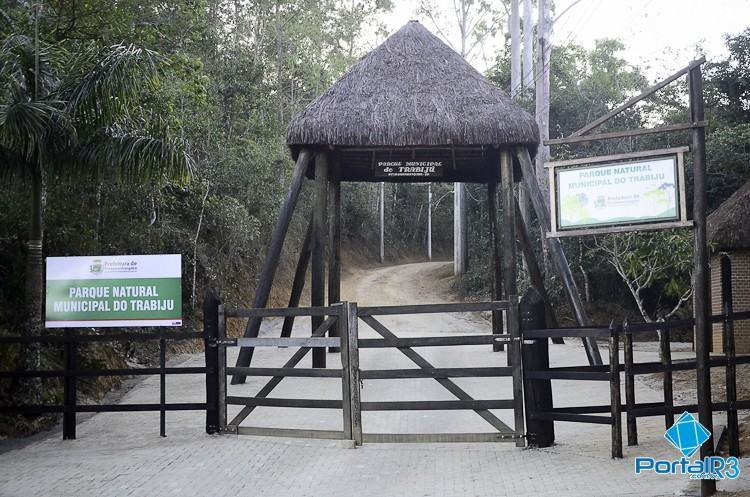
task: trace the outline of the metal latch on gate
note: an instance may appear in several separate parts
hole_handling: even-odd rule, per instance
[[[521,337],[514,337],[507,336],[503,337],[497,337],[492,341],[499,343],[508,343],[517,341],[521,341]]]
[[[237,338],[224,338],[220,339],[218,338],[214,338],[209,341],[209,347],[226,346],[237,346]]]

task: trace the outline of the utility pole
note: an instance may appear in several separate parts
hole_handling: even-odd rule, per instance
[[[454,275],[464,274],[467,268],[468,244],[466,233],[467,220],[467,216],[465,198],[465,184],[456,182],[454,185]]]
[[[431,183],[428,183],[428,199],[427,222],[427,249],[428,261],[432,262],[432,198]]]
[[[537,69],[539,76],[536,86],[536,119],[540,134],[540,144],[536,159],[536,173],[538,181],[543,193],[547,193],[549,188],[547,176],[544,166],[545,162],[549,161],[549,147],[542,144],[549,138],[550,70],[549,66],[551,49],[550,42],[550,32],[551,24],[549,16],[549,0],[538,0],[537,46]]]
[[[527,97],[530,89],[534,88],[533,47],[533,25],[532,0],[524,0],[523,7],[523,53],[522,76],[521,87],[524,97]],[[527,227],[531,220],[531,203],[525,188],[518,188],[519,214]],[[517,96],[518,88],[511,94]],[[513,34],[513,28],[510,33]],[[523,263],[525,267],[525,259]]]
[[[533,46],[533,23],[532,0],[524,0],[523,9],[523,64],[522,68],[523,76],[523,87],[525,91],[534,88]]]
[[[510,26],[511,48],[511,74],[510,95],[514,99],[521,88],[521,67],[520,38],[519,0],[511,0],[510,20],[509,22]]]

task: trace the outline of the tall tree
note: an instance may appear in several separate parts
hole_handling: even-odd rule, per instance
[[[56,45],[40,45],[24,35],[12,35],[6,38],[0,50],[0,154],[3,158],[1,174],[7,179],[15,178],[25,180],[29,186],[30,218],[26,270],[26,334],[33,337],[41,331],[43,315],[43,257],[45,180],[51,177],[93,177],[111,175],[128,180],[161,180],[167,177],[187,177],[190,162],[180,145],[150,135],[128,114],[144,89],[157,84],[157,53],[132,46],[119,45],[102,50],[93,49],[71,54]],[[28,347],[25,360],[27,369],[36,369],[39,365],[39,345]],[[30,401],[38,401],[39,389],[37,383],[27,390]]]

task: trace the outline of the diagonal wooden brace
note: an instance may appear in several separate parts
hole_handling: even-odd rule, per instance
[[[559,239],[545,237],[550,256],[563,283],[563,287],[574,315],[579,326],[587,327],[591,324],[580,297],[580,295]],[[515,153],[521,168],[523,183],[528,193],[538,220],[546,233],[551,230],[550,209],[546,199],[538,183],[528,150],[524,147],[518,147]],[[590,365],[602,365],[602,359],[595,338],[585,337],[582,342]]]
[[[253,397],[260,398],[267,397],[271,392],[282,380],[284,376],[275,376]],[[330,316],[312,333],[312,337],[321,337],[335,324],[338,318],[337,316]],[[302,347],[282,366],[286,368],[296,366],[312,348],[306,347]],[[228,425],[237,426],[255,409],[255,406],[246,406],[234,417]]]
[[[500,432],[514,434],[514,430],[504,423],[488,410],[475,410],[476,413]],[[475,400],[466,392],[448,378],[435,378],[435,380],[460,400]],[[359,316],[362,320],[387,340],[394,340],[398,337],[390,331],[381,323],[371,316]],[[422,369],[434,369],[433,365],[411,348],[407,347],[398,347],[399,350]]]
[[[279,261],[285,237],[297,202],[308,165],[312,159],[313,154],[310,150],[302,149],[299,154],[292,178],[290,188],[279,215],[279,219],[273,230],[269,246],[259,279],[254,300],[253,308],[262,308],[266,306]],[[249,319],[245,330],[244,337],[257,338],[260,329],[262,317],[254,317]],[[240,351],[236,364],[237,367],[248,367],[251,362],[254,348],[250,347],[243,347]],[[244,383],[246,378],[242,375],[233,375],[231,383],[236,384]]]

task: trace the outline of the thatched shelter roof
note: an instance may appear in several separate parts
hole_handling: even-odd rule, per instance
[[[713,212],[707,218],[707,233],[709,241],[714,244],[716,250],[727,250],[750,249],[750,182],[747,182],[733,194]]]
[[[404,26],[358,62],[337,82],[293,118],[288,128],[287,141],[294,155],[302,145],[325,145],[357,147],[474,146],[491,146],[498,147],[516,144],[528,146],[533,154],[539,141],[538,128],[532,116],[514,103],[503,91],[478,72],[457,53],[415,20]]]

